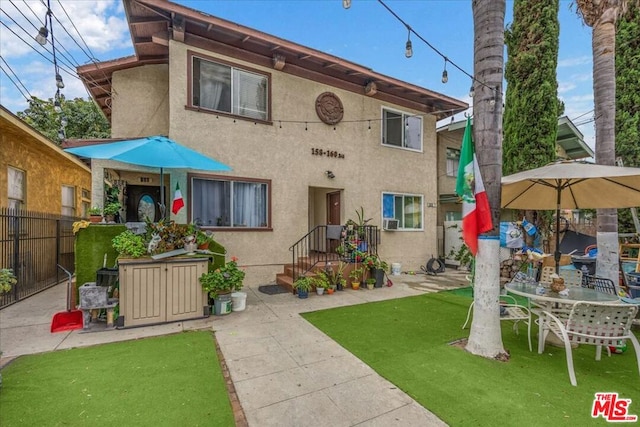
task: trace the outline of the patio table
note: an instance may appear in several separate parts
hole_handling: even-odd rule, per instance
[[[567,305],[573,305],[576,301],[599,302],[615,302],[620,300],[617,296],[578,286],[571,286],[567,287],[568,295],[561,295],[546,288],[544,294],[540,295],[536,293],[537,283],[513,282],[505,284],[505,289],[510,293],[527,298],[530,303],[533,302],[541,307],[543,311],[553,311],[554,306],[560,304]],[[544,334],[538,333],[538,354],[544,352]],[[543,329],[545,320],[543,316],[539,316],[540,328],[541,332]]]

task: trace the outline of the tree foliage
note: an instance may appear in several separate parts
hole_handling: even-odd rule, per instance
[[[17,116],[44,135],[56,143],[61,144],[59,132],[62,127],[61,123],[62,117],[68,122],[64,128],[66,139],[110,138],[110,127],[109,123],[94,102],[80,98],[67,100],[61,95],[60,100],[61,113],[55,111],[53,99],[43,100],[36,97],[31,97],[28,108],[22,112],[18,112]]]
[[[626,12],[617,23],[616,38],[616,111],[615,124],[616,138],[615,143],[616,155],[623,159],[624,166],[640,167],[640,4],[631,1]],[[635,232],[629,209],[619,210],[619,232]]]
[[[514,0],[513,21],[506,31],[505,36],[508,59],[505,70],[507,86],[503,126],[504,130],[503,151],[503,174],[506,175],[544,165],[556,159],[555,150],[558,116],[562,114],[564,106],[558,99],[556,73],[559,41],[558,0]]]

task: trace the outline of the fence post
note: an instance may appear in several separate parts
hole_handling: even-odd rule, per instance
[[[60,271],[57,266],[61,264],[61,219],[55,219],[56,227],[56,263],[55,267],[56,275],[56,283],[60,283]]]
[[[8,212],[13,214],[10,221],[13,223],[13,233],[14,240],[13,244],[14,248],[13,254],[14,256],[13,267],[13,273],[16,278],[21,278],[20,255],[20,220],[19,213],[18,209],[13,209]],[[13,288],[13,294],[14,300],[18,301],[18,296],[19,294],[18,289],[21,285],[21,281],[19,280]]]

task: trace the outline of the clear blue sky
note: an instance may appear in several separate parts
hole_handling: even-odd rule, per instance
[[[440,83],[444,59],[412,34],[414,56],[408,60],[404,55],[404,48],[407,38],[407,28],[375,0],[352,0],[351,9],[344,10],[341,0],[293,0],[287,1],[265,0],[236,0],[232,1],[181,0],[177,3],[367,66],[378,72],[469,102],[470,79],[448,64],[449,83]],[[26,109],[25,99],[8,78],[5,71],[25,86],[21,91],[46,99],[55,96],[55,84],[53,66],[49,61],[52,55],[33,41],[46,11],[41,1],[0,0],[0,56],[0,103],[13,112]],[[53,30],[66,58],[57,58],[74,66],[90,62],[90,55],[101,61],[131,55],[133,51],[120,0],[93,1],[89,0],[50,0],[54,16]],[[386,4],[416,32],[468,73],[473,74],[473,20],[470,0],[385,0]],[[558,71],[559,95],[565,102],[567,115],[578,124],[588,143],[593,147],[593,123],[586,123],[593,115],[591,29],[584,26],[570,6],[572,1],[560,1],[560,46]],[[79,80],[62,72],[66,87],[62,91],[67,98],[88,96]],[[506,25],[511,22],[513,2],[507,1]],[[6,25],[33,46],[35,51],[8,30]]]

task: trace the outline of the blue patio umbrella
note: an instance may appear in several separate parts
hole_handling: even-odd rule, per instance
[[[98,144],[65,149],[66,152],[82,157],[95,159],[112,160],[135,165],[150,167],[156,167],[160,169],[161,195],[161,206],[164,211],[164,193],[163,168],[180,169],[187,169],[207,171],[231,171],[231,167],[196,151],[182,145],[165,136],[151,136],[142,138],[102,144]]]

